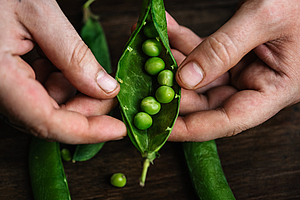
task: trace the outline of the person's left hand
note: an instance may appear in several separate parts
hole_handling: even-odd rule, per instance
[[[232,136],[263,123],[284,108],[300,101],[299,92],[300,88],[299,69],[300,60],[298,55],[300,38],[298,29],[300,21],[297,15],[300,9],[298,1],[269,1],[265,0],[257,1],[248,0],[244,2],[232,18],[217,31],[203,40],[190,30],[177,24],[171,16],[167,15],[169,37],[174,56],[180,65],[176,75],[176,81],[183,88],[180,109],[180,113],[169,139],[173,141],[205,141],[218,138]]]

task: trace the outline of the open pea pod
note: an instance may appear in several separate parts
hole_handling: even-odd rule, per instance
[[[162,50],[159,57],[163,59],[165,63],[165,68],[170,70],[175,74],[178,67],[176,62],[171,53],[168,38],[164,4],[163,0],[144,0],[142,6],[137,26],[126,45],[122,55],[118,63],[116,78],[120,84],[121,89],[117,97],[119,101],[121,113],[125,124],[126,124],[129,136],[132,142],[139,151],[144,159],[144,166],[141,178],[140,183],[143,186],[145,182],[146,173],[149,166],[157,156],[159,151],[167,140],[171,132],[179,112],[180,96],[181,89],[175,80],[172,88],[175,92],[175,98],[169,103],[162,104],[160,112],[153,116],[153,124],[148,130],[140,130],[135,127],[134,122],[134,117],[136,113],[140,111],[140,104],[142,99],[148,96],[155,96],[156,89],[160,86],[157,82],[156,76],[149,75],[144,69],[144,65],[149,57],[143,52],[142,47],[143,42],[148,39],[144,34],[143,29],[147,23],[152,22],[158,34],[156,38],[162,45]]]

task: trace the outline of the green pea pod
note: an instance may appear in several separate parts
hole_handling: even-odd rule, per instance
[[[63,167],[61,157],[60,146],[58,142],[50,142],[34,137],[33,137],[30,144],[29,155],[29,169],[32,189],[35,200],[69,200],[71,199],[66,178]]]
[[[196,191],[200,199],[203,200],[211,199],[216,200],[224,200],[222,199],[230,200],[236,200],[229,186],[223,171],[217,150],[216,144],[214,140],[205,142],[187,142],[183,143],[183,148],[187,164],[190,174],[191,179],[194,185]]]
[[[142,99],[148,96],[155,96],[155,92],[159,85],[157,82],[156,76],[149,75],[144,69],[144,64],[149,57],[145,55],[142,49],[142,44],[147,38],[142,30],[147,23],[152,22],[158,34],[157,40],[159,40],[162,45],[162,50],[159,56],[164,60],[166,69],[170,70],[175,74],[178,67],[174,58],[171,53],[168,38],[164,4],[163,0],[144,0],[142,6],[137,26],[126,45],[122,55],[118,63],[116,78],[120,84],[121,89],[117,97],[119,101],[122,118],[127,127],[128,134],[132,142],[139,151],[144,159],[144,165],[140,183],[142,187],[145,183],[146,173],[149,166],[157,156],[158,152],[167,140],[171,132],[179,112],[180,95],[181,93],[179,85],[176,82],[172,87],[176,94],[174,99],[169,103],[161,105],[161,109],[159,113],[153,116],[153,124],[148,130],[140,130],[135,127],[133,121],[135,114],[140,111],[140,103]]]
[[[90,9],[90,4],[96,0],[89,0],[84,4],[83,8],[84,24],[81,30],[80,34],[84,42],[85,42],[92,52],[97,60],[101,65],[108,73],[112,73],[111,64],[109,50],[108,45],[106,39],[105,33],[99,21],[99,17],[98,16],[93,14]]]
[[[98,16],[94,15],[90,10],[90,4],[95,0],[90,0],[85,3],[83,7],[84,19],[84,25],[81,30],[80,34],[83,40],[88,46],[91,50],[97,60],[108,73],[112,73],[110,58],[109,50],[106,39],[105,34],[101,25],[98,19]],[[104,144],[105,143],[89,144],[82,144],[77,146],[72,159],[73,162],[80,161],[86,161],[92,158],[100,151]]]
[[[103,142],[104,143],[88,144],[83,144],[77,145],[77,146],[74,153],[72,160],[72,162],[81,161],[86,161],[94,157],[102,148],[105,143]]]

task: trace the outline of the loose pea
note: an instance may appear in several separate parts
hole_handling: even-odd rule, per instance
[[[145,41],[142,45],[142,49],[145,54],[152,57],[158,56],[161,52],[162,48],[162,46],[159,41],[158,41],[155,39],[149,39]]]
[[[64,147],[61,151],[61,155],[62,159],[66,161],[70,161],[71,159],[71,154],[69,150],[65,148]]]
[[[126,184],[126,176],[124,174],[120,173],[116,173],[112,175],[110,181],[113,186],[118,187],[124,187]]]
[[[161,58],[157,57],[152,57],[150,58],[146,61],[145,66],[144,65],[146,71],[151,75],[155,75],[157,74],[165,68],[165,64],[163,60]]]
[[[143,31],[146,37],[150,38],[154,38],[159,36],[158,33],[155,28],[153,22],[149,22],[144,26]]]
[[[141,130],[145,130],[149,128],[152,124],[152,117],[148,114],[144,112],[140,112],[136,114],[134,118],[134,123],[136,127],[137,128]]]
[[[173,72],[170,70],[164,70],[160,72],[157,77],[157,80],[160,85],[171,86],[173,86],[173,82],[174,76]]]
[[[160,86],[156,91],[155,95],[157,100],[161,103],[167,103],[171,102],[174,98],[175,94],[174,90],[171,87],[167,86]]]
[[[141,105],[140,105],[142,110],[150,115],[154,115],[158,113],[160,111],[161,107],[161,105],[154,97],[150,96],[145,98],[141,101]]]

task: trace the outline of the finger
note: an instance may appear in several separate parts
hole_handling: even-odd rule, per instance
[[[226,73],[222,75],[212,82],[203,87],[199,88],[195,90],[194,91],[198,93],[205,93],[212,88],[213,88],[223,85],[228,85],[230,82],[230,76],[228,72],[226,72]]]
[[[26,27],[45,54],[54,65],[61,70],[64,75],[69,81],[73,85],[82,92],[92,97],[105,99],[115,97],[120,88],[116,80],[105,72],[105,71],[96,60],[89,48],[85,44],[60,9],[55,0],[44,0],[42,1],[22,1],[18,7],[17,11],[19,14],[21,23]],[[30,15],[26,12],[30,10]]]
[[[126,128],[123,122],[107,115],[101,115],[86,117],[79,113],[75,112],[71,112],[66,110],[59,109],[53,111],[49,119],[47,126],[52,127],[50,131],[40,130],[34,130],[33,134],[37,136],[45,139],[57,141],[70,144],[95,143],[105,142],[106,141],[122,139],[126,134]]]
[[[177,141],[182,141],[186,140],[191,141],[205,141],[213,139],[231,136],[235,135],[245,130],[258,125],[264,122],[273,116],[290,102],[286,99],[286,95],[281,95],[286,93],[287,88],[276,87],[267,85],[264,89],[262,86],[261,81],[269,82],[275,78],[275,73],[269,73],[271,70],[264,66],[262,62],[257,61],[250,66],[256,75],[260,75],[261,77],[253,81],[254,75],[248,85],[244,86],[246,88],[255,88],[255,90],[243,90],[232,94],[222,105],[222,106],[216,109],[196,112],[185,116],[179,117],[175,124],[174,128],[171,135],[170,140]],[[218,94],[211,96],[211,99],[218,99]],[[285,81],[282,79],[276,81],[279,83]],[[262,73],[265,75],[265,79],[262,78]],[[245,76],[244,78],[249,78]]]
[[[177,64],[180,65],[181,62],[182,64],[183,60],[187,57],[179,51],[175,49],[171,49],[172,54],[174,57]]]
[[[106,100],[94,99],[82,94],[78,94],[64,105],[62,105],[63,108],[67,110],[74,111],[82,114],[87,117],[97,115],[102,115],[107,114],[118,104],[117,99],[108,99]]]
[[[215,87],[209,90],[205,95],[201,94],[197,94],[195,91],[182,89],[181,92],[180,111],[180,115],[187,115],[191,113],[207,110],[215,109],[222,106],[227,99],[237,92],[238,91],[234,88],[230,86],[223,85],[221,86]]]
[[[202,39],[189,29],[183,26],[180,26],[169,13],[166,12],[166,16],[168,31],[168,35],[170,43],[171,46],[184,54],[187,55],[198,45],[202,42]]]
[[[18,56],[13,56],[5,54],[1,60],[0,79],[5,81],[0,85],[0,89],[5,95],[0,96],[1,113],[9,117],[10,122],[17,125],[25,128],[27,132],[44,139],[53,140],[65,143],[75,144],[82,143],[96,143],[121,138],[126,135],[126,127],[120,120],[104,115],[99,115],[86,117],[81,113],[64,109],[60,109],[58,105],[48,94],[44,87],[39,82],[35,80],[35,74],[31,67]],[[8,73],[12,76],[7,76]]]
[[[49,95],[50,96],[59,104],[65,103],[68,100],[74,96],[75,96],[77,90],[65,79],[64,75],[60,72],[52,72],[49,76],[47,80],[44,85]]]
[[[36,80],[37,80],[42,84],[44,84],[48,78],[51,73],[55,71],[58,71],[48,59],[40,58],[35,60],[34,60],[31,65],[33,69],[35,72],[36,76]]]
[[[263,19],[263,12],[256,8],[256,6],[262,6],[255,1],[249,1],[244,4],[228,22],[212,35],[208,37],[195,49],[193,51],[181,65],[176,75],[177,82],[183,87],[187,89],[193,89],[203,87],[223,74],[237,64],[243,56],[259,45],[275,37],[275,35],[270,35],[269,32],[271,32],[270,28]]]
[[[203,87],[195,90],[193,90],[197,93],[204,93],[212,88],[217,87],[222,85],[226,85],[229,84],[230,78],[229,73],[227,72],[221,76],[214,81]],[[179,64],[187,57],[180,52],[174,49],[171,49],[173,55],[177,63]]]
[[[247,129],[255,126],[267,120],[278,112],[278,110],[274,108],[270,100],[256,91],[242,91],[231,97],[222,108],[213,110],[200,111],[183,117],[179,117],[176,122],[170,137],[170,141],[206,141],[219,138],[233,136]]]

